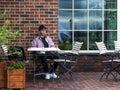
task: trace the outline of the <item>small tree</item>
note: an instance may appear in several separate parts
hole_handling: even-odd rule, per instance
[[[16,38],[21,37],[21,35],[20,31],[12,31],[12,27],[10,25],[10,20],[6,20],[2,26],[0,28],[0,45],[6,44],[10,44],[9,39],[18,39]],[[0,19],[1,19],[5,16],[6,12],[6,11],[2,14],[0,14]]]
[[[22,36],[20,32],[20,30],[17,30],[17,31],[12,31],[13,29],[10,22],[10,20],[5,20],[5,21],[2,26],[0,26],[0,47],[1,45],[9,45],[13,43],[9,42],[9,39],[17,39],[20,38]],[[6,9],[3,14],[0,14],[0,19],[4,18],[5,15],[6,15]],[[1,55],[1,54],[0,54]],[[1,57],[1,56],[0,57]],[[1,60],[0,61],[1,61]]]

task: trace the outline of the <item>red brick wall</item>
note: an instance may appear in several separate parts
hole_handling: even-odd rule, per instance
[[[49,34],[53,39],[55,43],[56,47],[58,44],[58,0],[0,0],[0,13],[3,13],[5,9],[7,11],[4,19],[0,20],[0,25],[2,25],[4,21],[4,20],[9,19],[11,22],[12,26],[14,26],[14,29],[17,30],[19,29],[22,30],[22,33],[24,37],[21,39],[16,41],[14,40],[11,41],[15,42],[15,45],[19,45],[24,47],[25,51],[25,53],[28,59],[30,59],[30,55],[28,51],[27,50],[28,47],[30,47],[31,43],[30,43],[34,38],[38,30],[38,28],[40,24],[44,24],[48,29]],[[91,56],[83,55],[85,56],[80,56],[78,65],[77,66],[76,70],[79,71],[100,71],[101,69],[100,62],[100,58],[99,58],[95,56]],[[29,63],[28,67],[27,65],[28,71],[28,72],[31,71],[32,67],[32,63]]]
[[[54,41],[57,46],[58,42],[57,34],[58,30],[58,1],[56,0],[0,0],[0,13],[3,13],[5,9],[7,12],[5,17],[4,20],[8,19],[11,21],[12,27],[13,25],[16,30],[19,29],[21,29],[23,32],[24,38],[16,42],[16,44],[21,45],[25,47],[26,50],[30,45],[31,40],[34,38],[36,33],[37,33],[39,25],[41,24],[45,24],[48,29],[49,34],[50,34]],[[3,23],[3,19],[1,22],[0,20],[0,26],[2,21]]]

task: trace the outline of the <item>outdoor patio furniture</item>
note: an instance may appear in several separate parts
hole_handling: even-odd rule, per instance
[[[119,66],[118,62],[120,62],[116,57],[117,57],[117,56],[116,52],[112,52],[108,51],[104,43],[105,42],[95,42],[99,50],[100,55],[103,55],[107,58],[109,59],[107,60],[102,61],[102,65],[104,66],[104,71],[101,77],[100,76],[100,81],[105,75],[106,79],[107,79],[109,75],[112,75],[115,80],[117,81],[116,74],[116,73],[120,74],[118,70],[117,69]]]
[[[43,54],[37,54],[36,50],[37,51],[49,51],[56,52],[60,50],[59,48],[52,48],[54,47],[48,48],[39,48],[35,47],[32,47],[28,48],[28,51],[31,51],[33,62],[33,81],[35,84],[36,78],[36,77],[42,75],[46,75],[46,73],[44,72],[42,64],[40,58]],[[54,63],[54,60],[48,59],[47,60],[48,64],[48,68],[51,69],[53,66],[50,64]]]
[[[69,75],[71,80],[73,72],[73,71],[75,68],[78,62],[78,58],[80,49],[83,43],[84,42],[75,42],[73,46],[73,49],[70,51],[59,51],[59,55],[60,54],[62,58],[58,59],[54,59],[54,61],[59,63],[59,72],[60,80],[63,80],[64,78],[68,78],[67,74],[68,75]]]
[[[19,46],[9,46],[9,47],[6,45],[1,45],[2,49],[4,53],[4,56],[9,58],[7,59],[10,60],[24,60],[28,62],[26,59],[25,53],[23,47]]]
[[[114,41],[115,49],[115,51],[117,54],[118,59],[120,59],[120,41]]]

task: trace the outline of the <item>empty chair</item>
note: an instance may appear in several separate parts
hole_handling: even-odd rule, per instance
[[[114,71],[118,73],[119,73],[117,69],[116,68],[117,60],[115,59],[116,55],[116,53],[112,52],[108,52],[108,51],[104,43],[105,42],[95,42],[99,50],[100,55],[103,55],[107,57],[109,59],[107,60],[102,61],[102,65],[104,66],[104,72],[100,78],[100,80],[104,77],[102,76],[106,76],[107,79],[109,75],[110,75],[110,73],[117,82],[116,75],[115,76]]]
[[[120,59],[120,52],[119,54],[120,50],[120,41],[114,41],[115,49],[116,54],[117,52],[118,59]]]
[[[26,58],[23,47],[19,46],[13,46],[7,47],[7,45],[1,45],[1,47],[4,53],[4,56],[8,57],[8,60],[26,60],[24,61],[28,62],[26,59]]]
[[[8,51],[9,55],[9,57],[8,55],[9,60],[20,60],[21,61],[22,60],[27,61],[26,58],[25,53],[23,47],[19,46],[10,46]]]
[[[73,46],[73,49],[70,51],[69,52],[65,51],[61,51],[59,52],[61,56],[62,57],[64,58],[56,59],[54,61],[59,63],[59,74],[61,77],[60,78],[61,80],[66,77],[67,77],[67,73],[68,74],[72,77],[72,74],[73,70],[77,64],[78,60],[78,57],[80,49],[83,43],[84,42],[75,42]]]
[[[8,49],[7,45],[1,45],[1,47],[5,55],[8,55]]]
[[[120,41],[114,41],[115,49],[115,51],[120,51]]]

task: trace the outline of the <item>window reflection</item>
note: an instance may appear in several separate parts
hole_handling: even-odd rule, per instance
[[[75,0],[74,3],[74,8],[77,9],[87,9],[87,0]]]
[[[58,28],[60,31],[63,30],[71,30],[71,26],[73,26],[71,24],[72,12],[71,10],[60,10],[59,13],[59,17]]]
[[[117,28],[117,12],[115,11],[105,11],[104,16],[105,20],[104,18],[104,29],[107,30],[116,30]]]
[[[59,40],[59,45],[60,49],[66,50],[70,50],[72,47],[72,43],[76,41],[84,42],[83,43],[81,50],[95,50],[99,49],[96,46],[95,41],[103,41],[105,42],[107,47],[109,50],[114,48],[113,43],[114,40],[117,40],[117,0],[59,0],[59,13],[58,26],[59,34],[58,32]]]
[[[59,9],[72,9],[72,0],[59,0]]]
[[[65,50],[71,50],[72,48],[72,32],[68,31],[59,31],[58,39],[59,41],[59,48]]]
[[[60,10],[59,13],[59,25],[58,29],[61,30],[70,30],[71,28],[71,24],[72,12],[70,11],[64,10]]]
[[[117,0],[104,0],[104,5],[105,9],[117,9]]]
[[[87,15],[87,11],[81,10],[82,11],[78,11],[76,10],[74,14],[74,29],[77,30],[87,30],[87,21],[88,23]]]
[[[95,42],[99,42],[102,41],[102,37],[101,39],[102,35],[102,31],[90,31],[89,34],[89,50],[97,50],[98,49],[95,43]]]
[[[83,32],[77,31],[75,31],[74,34],[74,41],[84,42],[83,43],[83,44],[81,48],[81,50],[86,50],[87,48],[87,31],[81,31]]]
[[[92,9],[102,9],[103,6],[102,3],[103,5],[102,1],[104,0],[89,0],[89,8]]]
[[[104,34],[104,41],[108,50],[113,50],[114,48],[114,41],[118,40],[117,39],[117,32],[115,31],[105,31]]]
[[[102,17],[102,11],[90,11],[89,14],[89,26],[90,30],[102,30],[102,20],[103,22]]]

